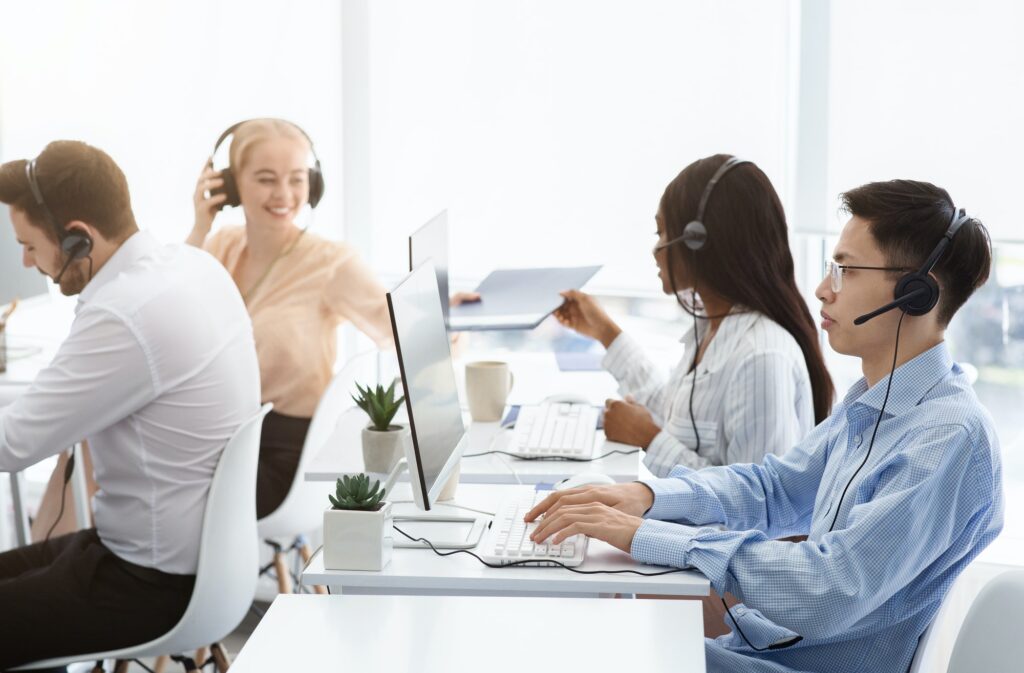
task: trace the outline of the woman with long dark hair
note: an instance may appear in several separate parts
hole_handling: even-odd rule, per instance
[[[604,427],[608,439],[646,448],[645,463],[657,476],[666,476],[676,464],[694,468],[740,462],[759,462],[766,453],[783,454],[829,413],[834,389],[822,357],[814,321],[796,285],[783,207],[767,176],[754,163],[719,154],[688,165],[665,189],[656,217],[658,241],[653,252],[665,293],[675,295],[685,311],[693,315],[693,326],[684,337],[685,355],[667,380],[591,296],[574,290],[564,293],[566,301],[555,314],[562,324],[600,341],[608,351],[602,365],[618,379],[625,401],[608,401]]]

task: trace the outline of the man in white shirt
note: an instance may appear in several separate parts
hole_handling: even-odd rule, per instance
[[[177,623],[189,601],[196,571],[201,523],[212,475],[228,438],[259,408],[259,377],[251,324],[240,296],[225,269],[206,253],[184,245],[163,246],[136,226],[124,174],[107,154],[82,142],[56,141],[35,160],[0,164],[0,201],[9,205],[16,235],[24,250],[23,263],[53,278],[65,295],[80,295],[71,331],[52,362],[18,400],[0,411],[0,471],[19,470],[86,438],[91,448],[98,491],[93,501],[96,527],[0,554],[0,634],[0,669],[39,659],[133,645],[161,635]]]

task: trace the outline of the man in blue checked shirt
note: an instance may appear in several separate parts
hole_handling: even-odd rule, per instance
[[[718,594],[733,593],[740,601],[725,618],[732,632],[706,643],[708,671],[906,673],[919,641],[955,578],[1001,530],[1003,505],[998,441],[991,421],[944,342],[944,331],[956,311],[988,277],[991,262],[990,241],[982,224],[956,210],[947,192],[928,183],[898,180],[864,185],[841,195],[849,217],[816,295],[822,303],[822,325],[834,350],[861,358],[863,375],[823,423],[780,458],[767,451],[762,464],[734,464],[695,471],[677,466],[668,478],[623,485],[586,487],[553,493],[525,517],[529,522],[544,514],[533,538],[557,542],[577,532],[601,539],[648,563],[700,569]],[[894,301],[894,295],[902,304],[856,325],[854,320]],[[793,543],[774,539],[806,534],[806,541]],[[937,291],[927,290],[928,278],[937,282]]]

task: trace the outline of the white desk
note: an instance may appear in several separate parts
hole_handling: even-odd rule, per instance
[[[595,456],[615,449],[633,452],[628,454],[614,454],[603,459],[587,462],[557,461],[529,461],[498,454],[462,458],[460,483],[525,484],[551,483],[581,472],[601,472],[620,482],[634,481],[638,478],[641,458],[636,447],[606,441],[602,432],[598,432]],[[344,475],[354,475],[365,471],[362,453],[360,432],[367,422],[366,414],[356,406],[341,415],[334,433],[304,470],[304,480],[333,482]],[[510,430],[501,430],[498,423],[471,423],[467,421],[467,454],[507,449],[513,434]],[[408,472],[400,478],[408,481]],[[399,418],[395,422],[406,423]]]
[[[328,585],[333,592],[425,595],[550,596],[555,595],[592,597],[610,594],[655,594],[685,596],[704,596],[709,594],[709,582],[700,572],[690,571],[650,577],[627,574],[580,575],[558,567],[524,567],[488,568],[466,553],[442,557],[427,549],[398,548],[394,550],[390,563],[380,572],[325,570],[321,551],[316,552],[302,575],[304,585]],[[614,570],[631,569],[649,573],[664,569],[634,562],[629,555],[605,543],[591,539],[582,570]],[[499,501],[532,488],[527,486],[485,486],[460,483],[454,503],[493,512]],[[393,508],[396,515],[421,513],[412,504],[397,502]],[[405,483],[396,488],[396,502],[409,499],[411,490]],[[462,510],[446,507],[442,503],[436,511],[443,514],[466,515]]]
[[[232,665],[233,673],[296,671],[353,671],[438,673],[485,671],[492,673],[520,672],[533,666],[583,671],[676,671],[680,673],[705,673],[705,662],[701,603],[694,601],[627,600],[598,602],[575,599],[525,598],[507,599],[427,597],[278,595]]]

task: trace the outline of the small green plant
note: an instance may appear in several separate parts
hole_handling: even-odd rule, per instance
[[[373,511],[377,509],[387,489],[380,489],[380,480],[375,480],[371,487],[369,477],[365,474],[359,474],[354,476],[345,476],[337,480],[336,487],[336,495],[328,495],[334,510],[362,510]]]
[[[393,381],[386,391],[379,383],[375,390],[369,386],[365,388],[356,383],[359,393],[358,397],[353,394],[352,398],[358,406],[368,414],[374,430],[385,431],[391,429],[391,422],[403,403],[404,396],[395,399],[395,382]]]

